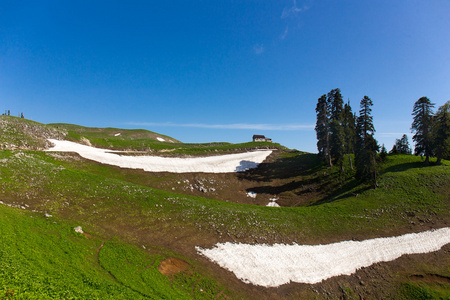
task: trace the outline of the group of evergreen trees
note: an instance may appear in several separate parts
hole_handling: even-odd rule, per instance
[[[413,152],[412,151],[409,144],[408,138],[406,134],[403,134],[402,138],[400,139],[396,139],[396,141],[392,149],[389,153],[392,154],[410,154]]]
[[[344,160],[347,155],[353,170],[351,157],[353,153],[356,169],[356,177],[363,180],[370,180],[376,187],[377,173],[377,154],[380,148],[374,136],[375,131],[371,109],[373,102],[368,96],[364,96],[360,103],[359,117],[353,114],[349,101],[345,104],[339,88],[331,90],[328,94],[322,95],[318,100],[316,107],[317,122],[315,127],[317,139],[318,154],[329,166],[338,165],[342,173],[344,169]],[[429,157],[436,156],[439,165],[442,158],[450,159],[450,101],[439,108],[437,112],[433,113],[434,104],[426,97],[422,97],[414,103],[413,114],[413,121],[411,129],[414,134],[412,139],[415,143],[414,155],[425,155],[425,164],[429,164]],[[390,153],[411,154],[411,149],[408,142],[408,138],[405,133],[402,138],[397,140]],[[384,144],[380,152],[383,157],[387,154]]]
[[[339,165],[342,173],[344,170],[344,160],[347,155],[352,169],[351,156],[354,153],[356,172],[358,177],[364,179],[370,179],[376,184],[377,171],[376,164],[376,158],[379,147],[377,142],[374,137],[375,130],[371,113],[371,108],[373,104],[372,100],[366,96],[360,101],[360,107],[359,116],[353,114],[349,101],[344,105],[343,98],[340,89],[333,89],[327,94],[322,95],[318,100],[316,108],[317,120],[315,128],[318,140],[317,144],[319,155],[330,167],[334,165]]]
[[[415,147],[414,151],[415,155],[425,155],[425,165],[429,164],[429,157],[433,156],[437,157],[437,164],[441,164],[441,158],[450,159],[450,101],[448,101],[438,109],[437,113],[433,113],[434,104],[426,97],[422,97],[415,102],[412,115],[413,115],[413,121],[411,129],[414,134],[413,139],[415,143]]]

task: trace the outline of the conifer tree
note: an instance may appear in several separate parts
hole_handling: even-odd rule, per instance
[[[433,137],[434,151],[436,155],[437,159],[437,164],[441,164],[441,158],[450,159],[450,100],[443,105],[439,108],[434,117],[433,128]]]
[[[327,96],[327,101],[329,106],[330,116],[330,154],[337,164],[343,166],[343,159],[345,151],[344,149],[345,141],[345,137],[343,123],[343,99],[339,88],[330,91]]]
[[[374,137],[375,129],[373,123],[373,118],[371,115],[371,107],[373,104],[372,100],[368,97],[364,96],[360,103],[359,117],[357,119],[357,138],[355,158],[357,172],[356,176],[363,180],[370,180],[376,188],[377,184],[377,169],[376,154],[380,148]]]
[[[424,164],[427,165],[429,164],[429,157],[433,155],[433,144],[431,131],[432,127],[432,122],[433,114],[432,110],[435,105],[426,97],[422,97],[416,101],[414,105],[412,114],[413,116],[413,121],[411,129],[414,134],[412,139],[415,141],[415,147],[414,151],[415,155],[425,155],[425,160]]]
[[[403,154],[411,154],[412,152],[412,151],[409,144],[407,135],[405,134],[404,134],[401,139],[400,142],[400,152]]]
[[[412,152],[412,151],[409,144],[407,135],[405,134],[404,134],[401,139],[396,139],[396,141],[390,153],[395,154],[411,154]]]
[[[380,158],[382,162],[385,162],[387,155],[387,148],[386,150],[384,143],[381,148],[380,154]]]
[[[353,170],[352,162],[351,158],[351,154],[354,153],[356,138],[356,120],[355,116],[352,112],[351,106],[349,101],[344,105],[343,116],[344,139],[344,153],[348,155],[349,162],[352,170]]]
[[[355,137],[356,124],[355,123],[356,121],[350,105],[350,104],[349,100],[344,106],[343,115],[343,122],[345,141],[345,146],[344,146],[346,155],[347,154],[354,153]]]
[[[329,112],[327,100],[327,97],[324,93],[318,100],[316,107],[316,112],[317,118],[315,130],[316,130],[317,141],[317,145],[319,156],[331,166],[332,166],[330,151],[330,138],[329,117]]]

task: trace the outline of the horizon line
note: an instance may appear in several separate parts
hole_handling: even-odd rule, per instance
[[[126,125],[142,126],[151,127],[149,126],[166,127],[184,127],[193,128],[216,129],[222,129],[245,130],[264,130],[283,131],[306,130],[314,129],[315,125],[288,124],[250,124],[246,123],[224,124],[213,124],[191,123],[178,123],[166,122],[162,123],[154,122],[127,122]]]

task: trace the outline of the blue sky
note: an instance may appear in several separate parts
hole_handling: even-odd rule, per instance
[[[380,0],[230,1],[0,1],[0,112],[9,109],[15,115],[22,111],[26,117],[42,123],[64,122],[98,127],[143,128],[171,136],[184,142],[204,142],[223,141],[235,143],[249,141],[253,134],[263,134],[288,147],[316,153],[315,120],[315,107],[319,96],[339,87],[345,99],[349,99],[354,111],[358,111],[360,101],[366,94],[374,101],[373,112],[377,140],[388,148],[405,133],[410,137],[411,113],[415,101],[425,95],[439,107],[450,98],[450,1]]]

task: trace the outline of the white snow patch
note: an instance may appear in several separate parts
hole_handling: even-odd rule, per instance
[[[74,228],[74,231],[78,233],[82,234],[85,232],[83,231],[81,226],[78,226]]]
[[[222,267],[234,273],[238,278],[244,282],[267,287],[275,287],[292,282],[314,284],[335,276],[352,274],[359,269],[380,262],[392,261],[403,255],[408,254],[426,253],[436,251],[450,242],[450,226],[436,230],[407,234],[401,236],[385,238],[378,238],[361,241],[345,241],[337,243],[322,245],[288,245],[282,244],[266,245],[262,244],[257,245],[224,243],[218,243],[213,249],[204,249],[196,247],[197,251]]]
[[[165,139],[164,139],[160,137],[155,138],[159,141],[164,142],[165,142]]]
[[[121,134],[122,133],[117,133],[113,136],[120,136]]]
[[[269,199],[270,202],[265,206],[272,207],[279,207],[281,206],[277,203],[275,202],[280,199],[277,197],[273,197]]]
[[[251,191],[249,191],[245,194],[247,194],[247,197],[256,198],[257,194],[258,193]]]
[[[87,159],[93,160],[101,163],[118,166],[123,168],[140,169],[151,172],[165,172],[184,173],[193,172],[216,173],[228,173],[244,171],[256,167],[268,157],[273,152],[270,150],[258,151],[217,156],[186,158],[178,158],[151,156],[123,156],[110,152],[120,152],[111,150],[96,148],[67,141],[63,141],[50,139],[48,140],[56,146],[46,151],[75,152]]]

